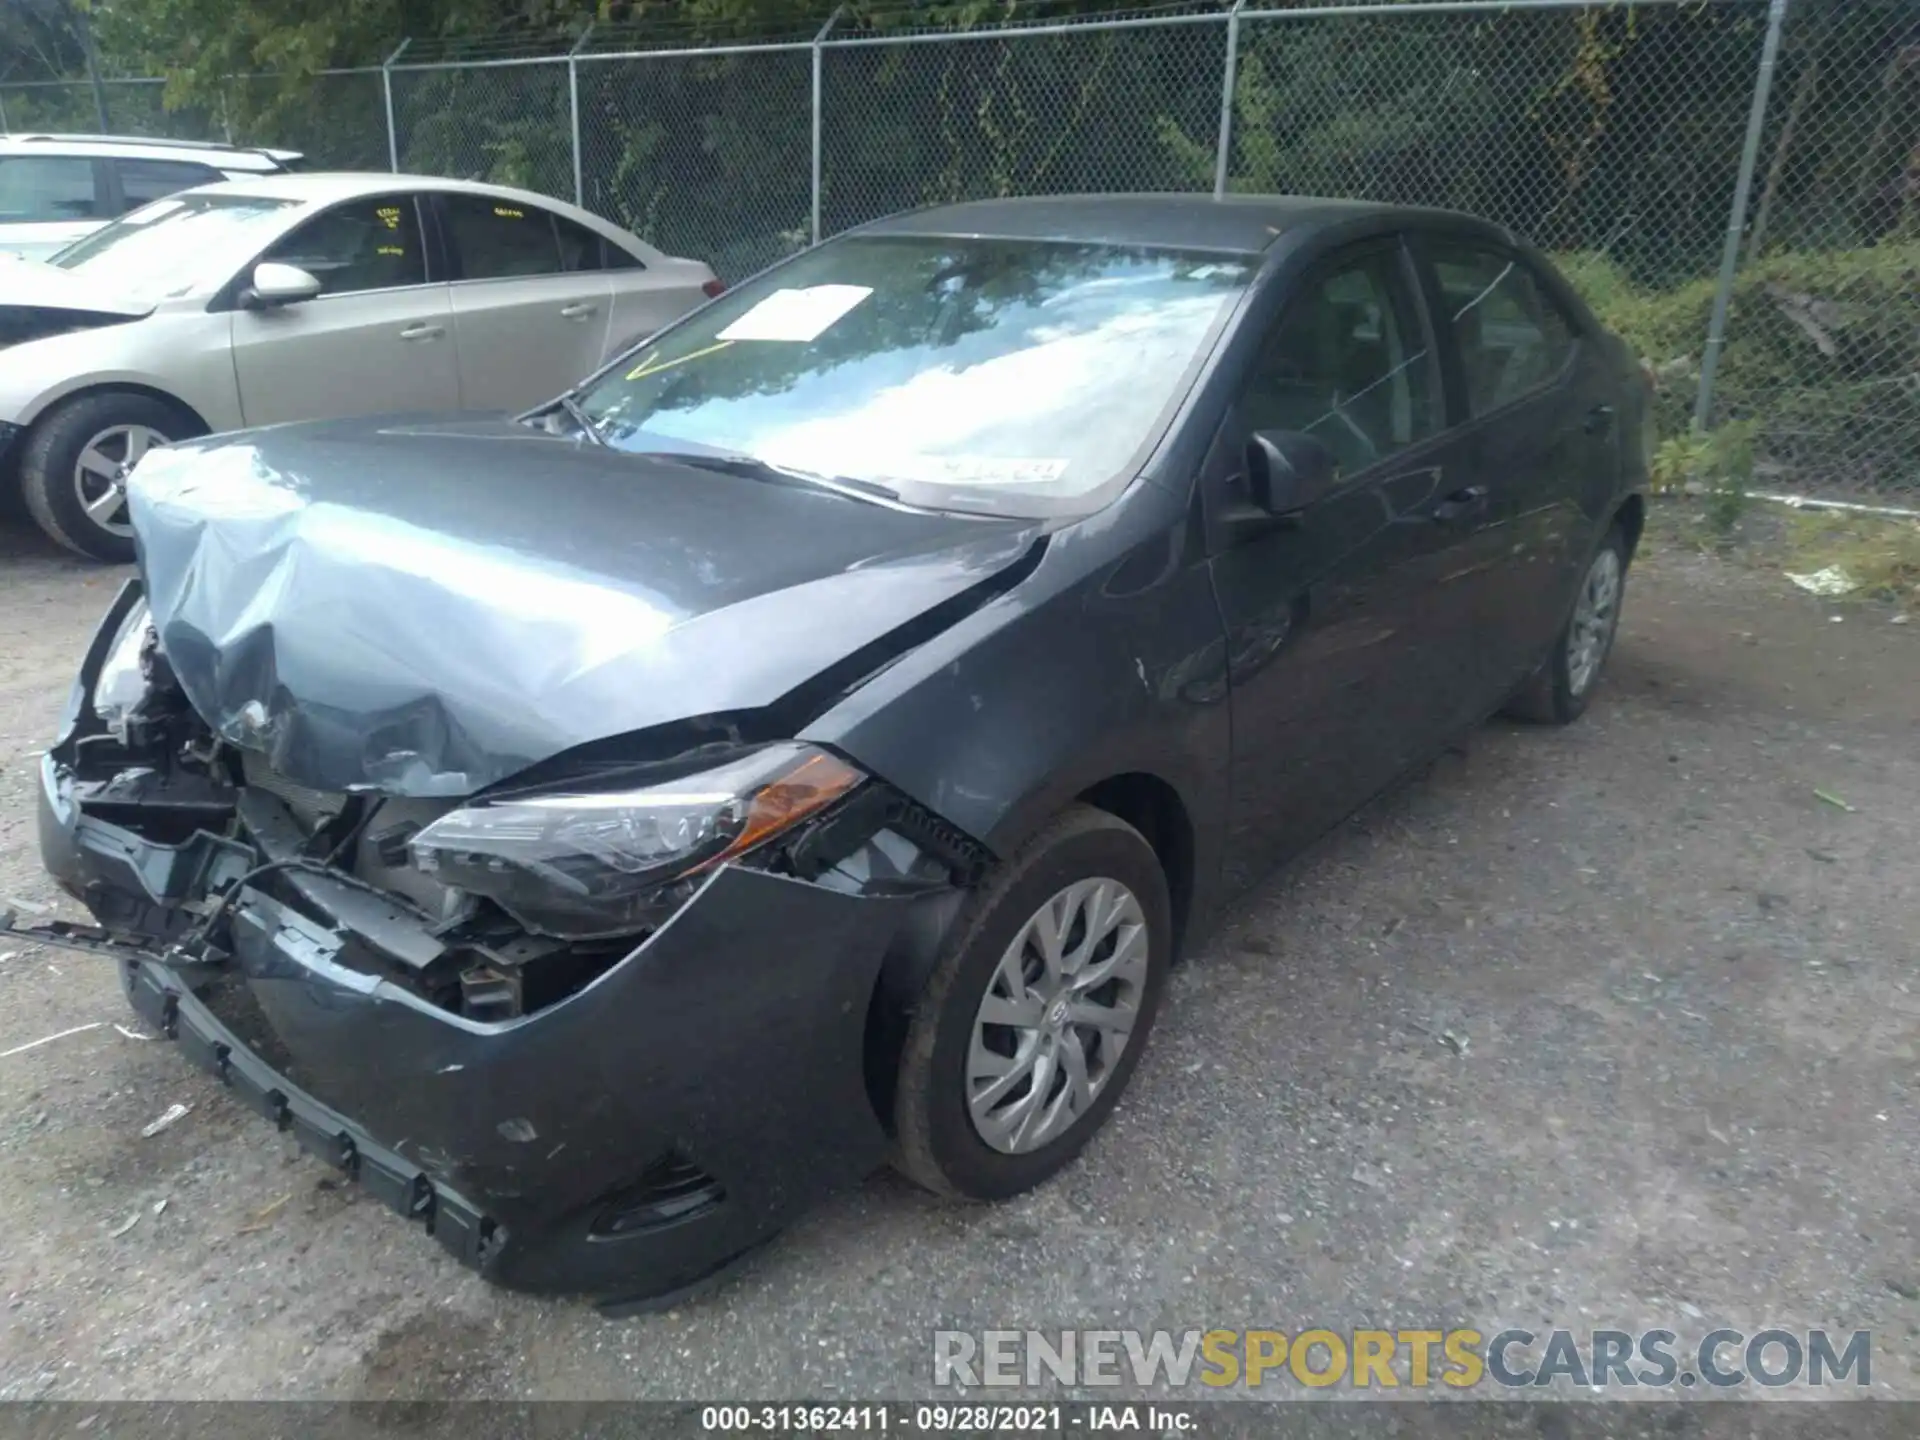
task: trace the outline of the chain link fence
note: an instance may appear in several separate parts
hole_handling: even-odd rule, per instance
[[[729,279],[749,274],[806,245],[811,239],[813,54],[807,44],[736,52],[669,51],[638,55],[582,55],[576,59],[580,110],[581,202],[671,253],[698,255]]]
[[[1742,421],[1754,428],[1762,482],[1797,491],[1899,492],[1904,504],[1920,502],[1920,6],[1909,0],[1853,0],[1843,3],[1795,4],[1782,32],[1730,302],[1727,342],[1715,376],[1713,421]]]
[[[671,251],[699,255],[733,281],[816,239],[901,208],[977,197],[1100,190],[1317,193],[1456,207],[1492,217],[1555,254],[1602,315],[1657,367],[1668,434],[1696,419],[1752,431],[1761,478],[1782,487],[1920,498],[1920,4],[1907,0],[1410,0],[1253,9],[1181,4],[1130,14],[959,31],[871,28],[837,14],[819,33],[766,44],[695,48],[590,33],[567,54],[527,56],[473,44],[437,52],[404,48],[381,69],[327,73],[293,99],[271,76],[234,81],[217,113],[165,112],[155,80],[108,82],[113,129],[294,145],[322,166],[386,168],[490,179],[577,200]],[[13,129],[96,129],[89,86],[0,84],[0,122]]]

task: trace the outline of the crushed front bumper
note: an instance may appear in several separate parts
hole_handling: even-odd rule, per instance
[[[504,1286],[632,1301],[693,1286],[769,1237],[797,1213],[881,1163],[888,1143],[865,1088],[863,1046],[868,1008],[883,959],[910,901],[857,895],[733,865],[719,869],[675,917],[584,989],[543,1011],[504,1022],[476,1022],[441,1009],[394,983],[341,963],[355,936],[349,923],[322,923],[255,884],[242,884],[231,906],[227,961],[212,968],[107,942],[135,1009],[245,1103],[433,1234],[456,1257]],[[99,913],[154,914],[178,905],[180,888],[216,867],[204,832],[180,847],[156,844],[79,811],[66,774],[50,755],[41,764],[40,824],[43,859],[58,881]]]

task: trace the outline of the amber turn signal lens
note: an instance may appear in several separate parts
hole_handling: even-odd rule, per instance
[[[744,827],[725,850],[697,868],[706,870],[750,849],[832,804],[857,786],[866,777],[859,771],[831,754],[815,753],[786,775],[762,788],[751,797]]]

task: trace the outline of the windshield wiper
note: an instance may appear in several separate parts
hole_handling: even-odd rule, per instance
[[[594,444],[603,448],[608,446],[609,442],[599,428],[598,422],[569,394],[562,394],[555,403],[579,428]]]
[[[777,464],[743,452],[662,450],[634,452],[653,458],[668,459],[691,466],[780,483],[793,483],[875,503],[904,504],[898,491],[879,482],[849,477],[828,476]]]

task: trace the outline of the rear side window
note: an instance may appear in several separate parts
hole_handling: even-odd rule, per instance
[[[562,269],[569,272],[600,270],[619,267],[608,262],[614,258],[616,249],[598,234],[566,218],[556,215],[552,217],[559,246]],[[629,259],[629,266],[637,267],[638,262]]]
[[[296,266],[318,277],[327,295],[419,285],[427,280],[416,206],[411,196],[382,196],[339,204],[299,227],[272,247],[264,259]]]
[[[639,258],[612,241],[601,239],[602,268],[609,270],[643,270],[647,267]]]
[[[458,267],[459,279],[492,279],[645,267],[586,227],[537,206],[482,195],[444,194],[440,197],[448,236]]]
[[[0,223],[59,222],[109,218],[96,188],[93,162],[85,156],[0,156]]]
[[[563,265],[561,246],[551,213],[537,207],[483,195],[443,194],[441,198],[448,236],[456,257],[458,277],[468,280],[525,277],[559,273],[564,269],[585,267]]]
[[[122,196],[122,211],[129,211],[178,191],[224,180],[224,175],[215,169],[186,162],[137,159],[119,159],[112,162],[118,174]]]
[[[1523,262],[1502,252],[1453,242],[1434,247],[1434,268],[1466,380],[1471,413],[1477,416],[1499,408],[1552,381],[1566,366],[1576,342],[1576,328]]]

